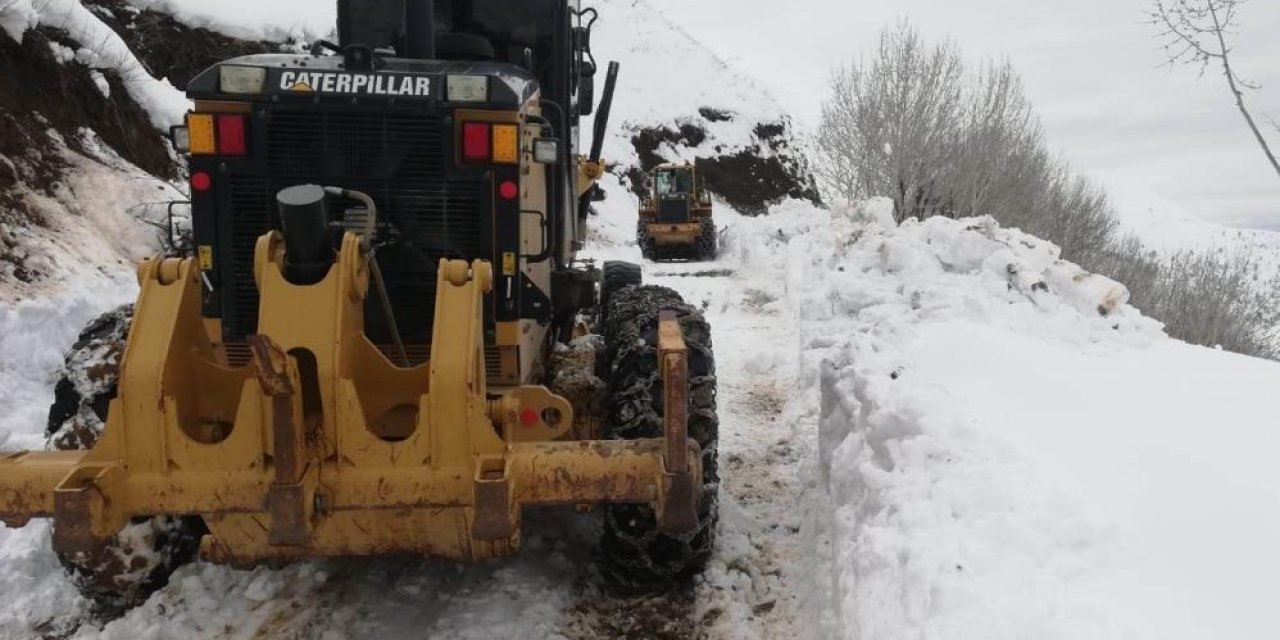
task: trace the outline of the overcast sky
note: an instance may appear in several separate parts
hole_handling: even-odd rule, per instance
[[[1200,77],[1196,68],[1164,66],[1157,30],[1144,22],[1149,0],[767,0],[649,0],[728,61],[762,80],[804,126],[816,123],[830,68],[870,49],[882,28],[906,17],[930,39],[952,38],[970,58],[1005,57],[1019,70],[1048,131],[1049,142],[1079,169],[1101,180],[1125,202],[1144,201],[1144,193],[1168,200],[1201,217],[1232,225],[1280,229],[1280,182],[1240,117],[1218,71]],[[1251,0],[1243,7],[1236,43],[1237,66],[1246,78],[1263,86],[1248,96],[1257,118],[1269,113],[1280,123],[1280,0]],[[1269,136],[1280,153],[1280,133],[1271,127]]]

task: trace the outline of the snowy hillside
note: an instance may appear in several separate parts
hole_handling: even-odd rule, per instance
[[[1109,194],[1114,204],[1122,229],[1134,233],[1147,245],[1157,250],[1167,252],[1187,249],[1246,253],[1257,261],[1263,281],[1280,275],[1280,231],[1226,227],[1200,218],[1176,202],[1139,188],[1112,185]]]
[[[133,260],[159,250],[157,229],[146,223],[164,221],[164,201],[183,198],[180,191],[161,178],[174,177],[173,160],[160,138],[160,131],[179,121],[188,103],[172,86],[149,75],[114,32],[76,1],[31,3],[24,0],[0,5],[0,300],[10,301],[52,290],[97,271],[107,277],[130,269]]]
[[[1276,448],[1280,365],[1178,343],[1128,303],[1124,286],[1061,261],[1054,246],[983,219],[892,223],[877,200],[850,210],[824,211],[803,195],[804,172],[757,205],[771,214],[753,218],[716,199],[724,252],[714,263],[644,264],[645,280],[674,288],[705,311],[713,330],[718,364],[722,519],[714,560],[693,588],[641,599],[602,593],[593,568],[593,519],[532,514],[523,555],[474,567],[404,558],[315,561],[243,572],[204,563],[184,567],[146,604],[109,623],[93,619],[51,553],[44,522],[0,534],[0,638],[590,638],[857,639],[1265,639],[1275,637],[1265,600],[1280,566],[1280,482],[1268,457]],[[43,224],[22,226],[22,265],[45,265],[58,275],[30,284],[1,268],[0,369],[0,446],[40,448],[53,373],[84,322],[134,294],[130,260],[155,249],[154,229],[136,221],[129,208],[172,188],[98,144],[71,148]],[[752,165],[762,171],[803,169],[785,111],[743,70],[734,70],[642,0],[598,0],[597,59],[622,61],[624,73],[605,156],[614,162],[586,252],[592,259],[641,261],[634,237],[637,200],[630,188],[646,151],[667,160],[713,160],[753,153],[779,162]],[[182,23],[251,41],[328,36],[333,3],[176,0],[134,0],[133,5],[173,12]],[[63,6],[20,0],[19,8]]]
[[[766,212],[769,205],[795,198],[820,201],[808,167],[804,146],[793,129],[791,118],[761,84],[747,73],[730,67],[680,26],[662,15],[648,1],[602,0],[592,3],[602,13],[593,40],[598,63],[616,59],[622,63],[610,134],[603,151],[611,172],[622,177],[622,184],[639,194],[645,187],[644,173],[661,162],[695,162],[710,190],[751,216]],[[583,132],[591,132],[591,126],[584,122]]]

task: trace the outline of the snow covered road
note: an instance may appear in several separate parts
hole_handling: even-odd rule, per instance
[[[716,264],[647,264],[646,280],[679,289],[691,303],[704,308],[712,324],[717,349],[722,427],[722,519],[719,545],[710,570],[691,592],[632,599],[601,594],[591,558],[597,535],[591,516],[537,514],[530,519],[525,548],[519,558],[471,567],[414,559],[339,560],[304,563],[279,570],[238,571],[200,563],[178,570],[170,584],[141,607],[104,626],[88,618],[88,604],[77,596],[48,548],[47,525],[37,522],[23,529],[0,531],[0,590],[11,595],[0,602],[0,637],[151,638],[592,638],[605,637],[814,638],[816,592],[811,576],[820,561],[802,531],[815,478],[817,414],[802,408],[815,392],[795,396],[800,352],[793,314],[777,305],[785,287],[782,270],[756,270],[732,254]],[[0,315],[7,348],[0,357],[0,407],[11,446],[39,447],[53,372],[82,323],[129,297],[129,283],[115,285],[74,287],[61,297],[27,303]],[[595,239],[598,257],[638,259],[625,206],[609,212]]]
[[[188,566],[146,604],[104,627],[93,621],[49,553],[45,524],[0,534],[0,637],[155,638],[859,638],[1269,639],[1268,579],[1280,571],[1280,485],[1272,465],[1280,365],[1170,341],[1155,323],[1124,303],[1124,288],[1056,260],[1052,246],[981,219],[887,225],[875,205],[833,215],[793,201],[756,220],[724,212],[723,256],[713,264],[645,264],[645,280],[679,289],[712,323],[720,380],[722,515],[716,556],[693,589],[642,599],[601,594],[593,568],[594,521],[575,514],[534,513],[521,557],[472,567],[415,559],[333,560],[245,572],[204,564]],[[7,351],[0,358],[0,398],[11,445],[37,444],[47,378],[80,321],[128,290],[86,287],[3,312]],[[637,259],[629,197],[604,206],[590,251],[596,259]]]

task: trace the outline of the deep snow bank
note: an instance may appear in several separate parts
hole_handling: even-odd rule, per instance
[[[126,0],[133,6],[172,15],[176,19],[192,28],[203,28],[240,39],[274,41],[297,40],[308,42],[327,37],[335,42],[337,2],[306,0],[222,0],[216,3],[205,0]]]
[[[1056,247],[984,219],[912,221],[895,228],[875,203],[832,216],[802,211],[730,226],[728,246],[745,263],[786,270],[787,296],[774,304],[795,312],[805,344],[808,382],[821,387],[821,466],[836,508],[828,524],[834,547],[834,609],[841,635],[850,638],[1270,638],[1265,581],[1280,569],[1273,541],[1280,532],[1280,486],[1268,457],[1280,440],[1273,430],[1280,365],[1186,345],[1166,338],[1158,324],[1127,305],[1124,287],[1058,260]]]

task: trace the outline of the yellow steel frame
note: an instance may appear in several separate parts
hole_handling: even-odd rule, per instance
[[[206,559],[240,565],[318,556],[419,553],[469,561],[511,554],[518,549],[521,506],[537,504],[641,503],[653,505],[663,527],[682,531],[694,526],[701,473],[698,445],[685,436],[685,350],[674,318],[663,318],[660,360],[669,402],[665,438],[633,441],[561,441],[573,420],[570,403],[541,387],[519,387],[497,395],[487,390],[483,356],[481,297],[492,287],[493,273],[488,262],[441,261],[430,362],[417,368],[394,367],[364,335],[363,307],[369,288],[368,261],[355,234],[346,234],[336,262],[323,282],[309,286],[292,285],[283,275],[283,242],[274,231],[259,239],[254,267],[261,298],[259,332],[251,341],[253,361],[241,369],[221,366],[202,322],[198,264],[193,260],[153,259],[139,266],[141,291],[124,357],[118,397],[111,403],[104,435],[91,451],[0,453],[0,519],[15,527],[34,517],[55,518],[54,547],[66,553],[86,549],[114,535],[130,518],[165,514],[202,516],[210,529],[201,546]]]

